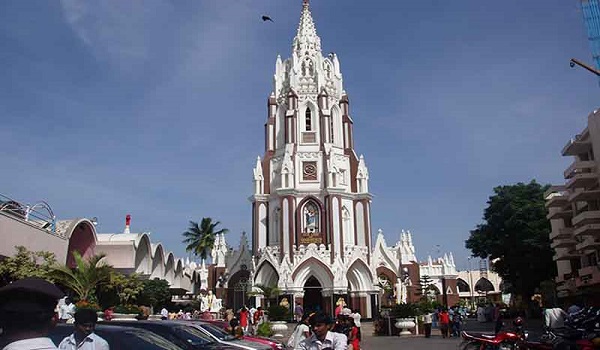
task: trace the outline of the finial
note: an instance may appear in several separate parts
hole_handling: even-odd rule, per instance
[[[305,8],[309,6],[309,0],[303,0],[303,7],[305,7]]]

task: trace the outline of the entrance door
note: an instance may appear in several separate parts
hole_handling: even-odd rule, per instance
[[[325,311],[324,308],[322,292],[322,287],[318,280],[314,276],[310,276],[305,284],[304,289],[304,295],[303,300],[305,314],[307,312],[321,311]]]

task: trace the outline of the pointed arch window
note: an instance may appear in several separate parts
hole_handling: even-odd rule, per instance
[[[310,107],[307,107],[305,114],[305,130],[308,131],[312,131],[312,113]]]

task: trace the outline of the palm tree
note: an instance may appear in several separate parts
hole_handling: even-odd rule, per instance
[[[56,282],[70,289],[78,296],[80,300],[85,300],[90,301],[90,297],[96,297],[95,292],[97,287],[101,287],[107,285],[111,279],[112,266],[107,264],[103,259],[105,254],[92,255],[87,261],[77,252],[74,250],[73,255],[76,265],[74,270],[64,265],[51,267],[50,275]]]
[[[202,218],[200,225],[196,222],[192,221],[189,222],[189,228],[182,234],[185,239],[181,242],[188,245],[186,247],[186,252],[191,252],[196,256],[200,256],[204,261],[213,247],[215,242],[216,236],[220,234],[227,233],[228,229],[224,228],[217,231],[215,227],[220,224],[219,220],[213,223],[211,218]]]
[[[259,290],[255,291],[253,291],[248,295],[263,295],[266,301],[266,304],[267,308],[270,307],[270,303],[272,299],[274,299],[281,294],[281,290],[276,286],[278,285],[255,284],[253,287]]]

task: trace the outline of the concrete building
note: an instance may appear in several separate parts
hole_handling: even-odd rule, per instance
[[[130,233],[130,216],[127,217],[124,231],[120,233],[96,233],[96,221],[85,218],[66,220],[57,220],[49,205],[43,201],[33,205],[26,205],[4,196],[0,196],[0,258],[14,255],[16,246],[24,246],[31,251],[48,251],[55,254],[57,262],[71,267],[75,266],[73,253],[77,252],[86,258],[92,255],[102,253],[106,254],[106,262],[123,274],[138,273],[144,278],[159,278],[167,280],[174,294],[197,293],[200,287],[201,276],[209,274],[212,269],[174,256],[173,252],[167,252],[161,243],[151,243],[150,233]]]
[[[558,273],[556,280],[558,297],[581,296],[598,298],[600,294],[600,271],[599,264],[600,234],[600,187],[599,182],[600,170],[599,163],[595,156],[600,153],[600,111],[594,111],[588,117],[588,125],[582,132],[567,142],[562,151],[562,156],[571,156],[573,160],[572,164],[564,171],[565,185],[553,186],[545,193],[547,212],[547,217],[550,221],[552,229],[550,236],[552,247],[555,251],[554,259],[557,265]]]

